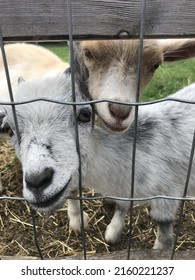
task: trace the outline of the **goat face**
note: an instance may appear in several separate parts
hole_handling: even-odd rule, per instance
[[[139,40],[120,41],[84,41],[79,44],[75,42],[75,54],[76,76],[78,81],[79,77],[83,79],[80,83],[81,92],[87,76],[88,95],[94,100],[99,99],[108,99],[116,102],[116,103],[108,102],[96,103],[96,111],[102,124],[110,131],[123,132],[128,129],[134,118],[134,107],[117,103],[120,102],[135,102],[137,93],[138,52],[139,48]],[[141,81],[139,91],[140,93],[142,90],[151,79],[155,71],[162,62],[163,58],[161,49],[156,45],[158,44],[156,40],[146,40],[144,44],[141,69],[142,69]]]
[[[13,133],[12,138],[13,144],[21,161],[23,169],[23,195],[34,209],[46,212],[50,212],[59,207],[67,196],[78,187],[78,174],[79,160],[76,147],[75,138],[75,121],[72,106],[61,105],[42,101],[18,106],[17,105],[16,110],[20,133],[20,141],[19,145],[16,135]],[[57,79],[55,86],[50,78],[36,83],[30,82],[22,82],[17,89],[16,96],[16,101],[23,101],[43,97],[47,97],[59,100],[64,100],[64,95],[66,95],[66,101],[71,101],[71,88],[70,83],[66,82],[66,76],[64,73],[61,78]],[[77,116],[79,131],[79,136],[83,138],[81,145],[82,153],[83,158],[86,158],[87,149],[83,147],[88,138],[86,135],[91,128],[91,107],[88,105],[77,107]],[[10,129],[14,132],[15,130],[11,108],[6,108],[6,115],[3,121],[3,126]],[[85,173],[86,165],[83,159],[82,165],[82,173]]]

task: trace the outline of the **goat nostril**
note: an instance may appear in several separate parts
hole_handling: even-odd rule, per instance
[[[38,189],[42,187],[43,188],[47,187],[51,182],[53,177],[54,172],[53,168],[50,168],[48,167],[44,169],[36,172],[32,172],[26,173],[25,177],[25,181],[27,185],[28,188],[33,189]]]
[[[109,103],[109,108],[110,112],[114,118],[115,117],[121,119],[126,119],[129,115],[132,109],[133,108],[127,105],[113,103]]]

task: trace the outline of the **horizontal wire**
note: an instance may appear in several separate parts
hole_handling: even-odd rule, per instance
[[[195,101],[193,100],[181,99],[169,97],[168,98],[164,98],[151,101],[143,102],[126,102],[118,101],[110,99],[102,99],[89,101],[77,102],[65,102],[63,101],[46,98],[31,99],[24,101],[18,102],[14,102],[0,101],[0,105],[4,106],[13,105],[23,105],[36,102],[42,101],[59,104],[64,105],[77,105],[75,106],[84,105],[89,105],[99,103],[107,102],[111,103],[118,104],[133,106],[142,106],[155,104],[169,101],[173,101],[182,103],[195,105]]]
[[[19,197],[12,197],[6,196],[2,196],[1,195],[0,200],[14,200],[27,201],[25,198]]]
[[[94,200],[109,199],[123,201],[138,201],[138,202],[151,200],[158,199],[178,200],[181,201],[195,201],[195,197],[177,197],[161,195],[156,195],[158,196],[152,196],[139,198],[133,197],[135,198],[127,198],[111,196],[103,196],[87,197],[79,196],[75,197],[73,196],[69,196],[65,199],[81,200],[84,200],[89,201]],[[26,199],[21,197],[16,197],[2,196],[1,195],[0,200],[16,200],[27,201]]]

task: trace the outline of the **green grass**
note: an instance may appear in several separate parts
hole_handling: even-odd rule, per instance
[[[69,62],[69,46],[68,48],[67,44],[63,43],[45,43],[41,45],[47,48],[51,51],[53,52],[60,57],[63,61],[68,62]]]
[[[154,77],[147,87],[145,89],[142,96],[142,101],[144,101],[163,98],[170,94],[175,92],[180,89],[194,82],[195,82],[195,60],[193,59],[189,59],[189,60],[165,64],[157,70]]]
[[[195,59],[189,59],[189,60],[171,63],[167,63],[165,64],[157,70],[153,79],[145,89],[142,95],[141,101],[147,101],[151,100],[164,98],[168,95],[173,93],[187,85],[195,81]],[[44,44],[47,48],[55,53],[62,59],[67,62],[69,62],[69,47],[65,44],[59,43],[55,44],[53,43],[51,44]]]

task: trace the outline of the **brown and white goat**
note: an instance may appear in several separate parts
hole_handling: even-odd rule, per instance
[[[138,55],[140,43],[139,40],[106,40],[104,41],[83,41],[74,43],[74,57],[77,82],[81,91],[93,100],[100,99],[107,99],[122,102],[136,102],[137,84],[138,62]],[[142,56],[141,74],[141,78],[139,91],[139,95],[152,78],[156,69],[164,62],[168,62],[186,59],[195,56],[195,39],[169,39],[165,40],[144,40]],[[96,111],[102,124],[110,131],[121,132],[125,132],[133,122],[135,107],[128,106],[109,102],[96,103]]]

